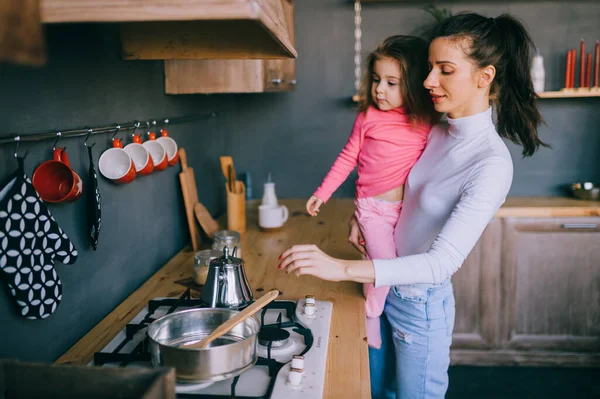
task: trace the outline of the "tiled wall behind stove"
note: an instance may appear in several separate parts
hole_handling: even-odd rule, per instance
[[[163,116],[175,116],[216,112],[218,116],[205,121],[170,127],[171,135],[186,151],[195,170],[200,199],[215,216],[225,211],[218,155],[232,154],[238,172],[252,172],[254,197],[260,197],[267,173],[272,171],[279,197],[307,198],[316,187],[347,139],[356,112],[348,100],[354,91],[353,38],[353,6],[347,0],[306,0],[295,2],[298,88],[292,93],[165,96],[162,62],[156,61],[121,61],[118,26],[110,24],[86,24],[46,26],[49,63],[40,69],[0,64],[0,135],[99,125]],[[54,314],[45,320],[29,321],[18,315],[5,284],[0,289],[0,357],[45,361],[55,360],[163,265],[189,241],[177,174],[178,166],[119,187],[100,179],[104,220],[98,250],[92,251],[87,240],[85,198],[70,204],[49,205],[51,212],[79,250],[80,256],[75,265],[55,265],[64,286],[63,300]],[[599,99],[541,99],[540,107],[547,124],[540,133],[555,149],[541,151],[532,158],[522,159],[517,147],[510,145],[516,169],[510,196],[560,196],[565,183],[583,180],[600,181]],[[525,22],[545,59],[547,90],[558,90],[563,82],[565,51],[585,39],[589,49],[600,36],[600,3],[588,1],[455,2],[447,6],[454,12],[471,10],[493,16],[508,10]],[[415,4],[391,3],[363,4],[363,56],[385,37],[394,34],[413,34],[432,19]],[[24,146],[29,152],[25,167],[30,177],[36,165],[51,156],[51,140]],[[73,167],[84,176],[88,165],[82,138],[64,140]],[[0,151],[0,181],[5,182],[15,169],[14,146],[1,146]],[[96,159],[108,145],[109,134],[93,138]],[[354,174],[334,196],[352,197]]]

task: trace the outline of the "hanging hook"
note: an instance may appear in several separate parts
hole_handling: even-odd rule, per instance
[[[58,142],[62,135],[62,133],[60,131],[56,130],[56,136],[57,136],[53,144],[53,146],[52,148],[54,152],[56,150],[56,146]],[[66,150],[66,145],[64,149]]]
[[[140,122],[136,121],[134,121],[134,128],[131,134],[131,137],[134,137],[135,135],[136,130],[140,127]]]
[[[92,135],[93,129],[89,128],[84,143],[83,143],[85,147],[89,147],[91,148],[96,144],[94,143],[90,146],[88,146],[87,142],[91,135]]]
[[[120,131],[121,127],[118,123],[115,127],[115,131],[112,136],[111,139],[111,141],[114,141],[115,139],[115,137],[119,131]]]
[[[16,142],[16,146],[14,154],[15,158],[19,158],[18,152],[19,150],[21,139],[21,137],[19,136],[15,136],[14,139]],[[28,150],[26,150],[24,154],[21,158],[21,159],[25,159],[26,158],[28,154]]]
[[[161,130],[160,128],[159,133],[163,134],[162,133],[165,129],[166,131],[166,126],[169,122],[169,119],[164,119],[162,125]]]

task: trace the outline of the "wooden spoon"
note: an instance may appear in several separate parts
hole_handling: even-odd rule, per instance
[[[278,297],[280,291],[276,290],[271,290],[239,313],[215,329],[210,335],[195,343],[187,345],[185,345],[185,348],[198,349],[206,348],[211,342],[227,333],[237,325],[251,316]]]

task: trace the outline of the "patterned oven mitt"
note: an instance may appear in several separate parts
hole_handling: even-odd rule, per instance
[[[72,243],[56,222],[24,173],[22,158],[18,158],[18,168],[14,176],[5,187],[0,190],[0,275],[7,283],[11,293],[20,309],[21,314],[28,319],[42,319],[51,315],[56,309],[62,297],[62,285],[54,267],[54,260],[67,264],[75,263],[78,254]]]

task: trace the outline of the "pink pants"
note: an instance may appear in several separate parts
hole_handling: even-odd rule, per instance
[[[396,257],[396,249],[394,233],[402,205],[402,201],[390,202],[373,198],[359,198],[355,200],[356,209],[355,214],[366,244],[366,248],[369,259],[390,259]],[[363,292],[366,299],[367,331],[368,345],[377,349],[381,347],[380,322],[379,317],[383,312],[386,299],[390,286],[376,288],[371,283],[363,285]]]

